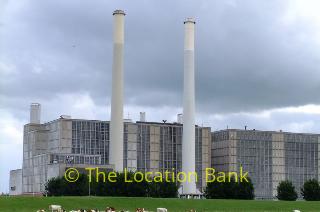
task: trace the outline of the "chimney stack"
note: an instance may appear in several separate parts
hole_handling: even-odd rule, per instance
[[[177,123],[182,124],[183,124],[183,114],[177,114]]]
[[[113,14],[114,18],[113,35],[113,55],[112,78],[112,88],[111,111],[110,132],[109,155],[109,163],[114,165],[116,171],[123,172],[123,129],[124,125],[123,120],[123,59],[124,37],[124,19],[125,13],[121,10],[115,10]]]
[[[145,122],[146,120],[146,113],[144,112],[140,112],[140,122]]]
[[[30,108],[30,123],[33,124],[40,124],[41,116],[41,105],[38,103],[31,103]]]
[[[185,31],[184,46],[184,79],[183,102],[183,130],[182,153],[182,172],[187,174],[196,172],[195,167],[195,82],[194,59],[194,34],[195,22],[193,18],[187,18],[184,24]],[[194,175],[191,175],[190,180],[182,183],[182,194],[197,194],[196,185],[196,179]]]

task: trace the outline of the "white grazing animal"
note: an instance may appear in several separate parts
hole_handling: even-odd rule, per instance
[[[59,205],[50,205],[49,208],[50,211],[51,209],[51,212],[58,212],[62,211],[62,207]]]
[[[167,212],[169,211],[165,208],[157,208],[157,212]]]

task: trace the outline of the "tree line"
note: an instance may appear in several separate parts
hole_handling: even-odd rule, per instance
[[[97,182],[94,180],[89,184],[88,176],[84,174],[80,174],[78,180],[72,183],[67,181],[64,177],[58,177],[50,179],[45,186],[45,191],[44,195],[49,196],[86,196],[90,195],[97,196],[114,196],[137,197],[173,198],[177,197],[179,185],[175,182],[168,182],[164,179],[160,182],[148,182],[144,180],[140,182],[133,181],[129,183],[124,181],[127,179],[133,179],[134,175],[134,172],[129,172],[126,179],[124,173],[117,173],[115,182],[103,181],[102,176]],[[215,181],[207,184],[205,191],[205,197],[209,199],[254,199],[254,191],[253,184],[249,178],[249,182],[236,182],[232,177],[229,181],[228,177],[225,182],[219,182]]]
[[[49,196],[86,196],[90,195],[97,196],[115,196],[138,197],[155,197],[172,198],[177,197],[179,185],[174,182],[167,182],[165,179],[160,182],[148,182],[144,180],[142,182],[138,182],[134,181],[129,183],[125,181],[125,177],[123,173],[117,173],[117,176],[115,182],[109,182],[107,181],[103,182],[103,177],[99,178],[98,182],[94,181],[90,182],[89,183],[88,176],[84,174],[80,174],[78,180],[75,182],[69,182],[63,177],[59,177],[53,178],[48,181],[45,186],[45,191],[44,195]],[[127,179],[133,179],[134,173],[130,171],[127,175]]]
[[[49,196],[86,196],[90,195],[97,196],[115,196],[138,197],[149,197],[170,198],[174,198],[178,196],[178,191],[179,185],[175,182],[168,182],[164,179],[160,182],[148,182],[144,180],[141,182],[137,182],[133,181],[132,183],[125,182],[125,177],[123,173],[118,173],[115,182],[103,182],[102,177],[98,182],[93,181],[89,184],[88,176],[80,173],[78,180],[73,183],[66,181],[64,177],[58,177],[50,179],[45,186],[45,191],[44,195]],[[241,182],[231,178],[223,182],[218,182],[216,181],[208,183],[205,189],[204,196],[208,199],[254,199],[254,187],[249,177],[247,182],[245,181]],[[320,201],[320,183],[315,179],[311,179],[306,181],[300,190],[303,199],[310,201]],[[277,198],[280,200],[294,201],[298,198],[298,194],[292,182],[288,180],[280,182],[277,188]],[[132,172],[127,173],[127,179],[133,179],[134,173]]]

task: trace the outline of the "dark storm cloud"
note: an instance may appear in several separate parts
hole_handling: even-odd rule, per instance
[[[283,5],[273,4],[271,0],[268,5],[261,4],[260,0],[250,5],[240,4],[235,7],[231,7],[221,15],[219,24],[214,25],[216,30],[209,31],[210,35],[205,36],[200,42],[205,48],[199,48],[199,58],[198,62],[200,82],[205,84],[198,84],[198,93],[203,106],[219,110],[240,111],[265,109],[318,102],[320,101],[316,96],[320,74],[317,68],[319,64],[319,48],[315,46],[314,41],[308,40],[299,41],[298,36],[302,33],[307,32],[311,34],[310,30],[300,23],[290,26],[285,26],[281,21],[285,9]],[[212,41],[208,43],[211,37]]]
[[[58,94],[88,92],[97,105],[105,104],[111,93],[110,88],[112,54],[112,10],[122,8],[126,11],[125,64],[125,81],[126,103],[130,105],[145,106],[166,106],[180,107],[182,100],[183,58],[183,18],[193,16],[197,19],[196,30],[196,64],[197,110],[204,112],[222,112],[251,111],[320,102],[318,94],[320,75],[317,69],[320,65],[319,48],[313,39],[314,32],[312,26],[299,19],[293,23],[286,24],[282,21],[287,8],[285,1],[255,1],[162,1],[157,3],[149,1],[23,1],[10,1],[5,9],[1,36],[0,59],[2,63],[15,65],[15,70],[10,74],[1,74],[5,81],[0,81],[1,98],[5,107],[16,108],[36,100],[55,98]],[[301,35],[310,38],[301,40]]]

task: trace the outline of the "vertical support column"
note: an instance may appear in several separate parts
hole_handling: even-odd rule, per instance
[[[190,173],[195,172],[195,92],[194,53],[194,32],[195,22],[193,18],[188,18],[184,23],[185,30],[184,47],[184,76],[183,111],[183,130],[182,153],[182,171],[186,173],[186,174]],[[187,181],[182,184],[182,194],[197,194],[196,185],[196,177],[191,177],[190,181]]]
[[[282,133],[272,133],[272,180],[271,178],[272,190],[270,193],[272,193],[272,198],[276,198],[277,192],[277,187],[281,181],[285,180],[286,176],[285,175],[285,153],[284,138],[284,134]]]
[[[115,171],[123,171],[123,131],[124,126],[123,119],[123,59],[124,37],[124,19],[125,13],[121,10],[115,10],[113,14],[114,18],[113,39],[113,50],[112,85],[112,89],[111,112],[110,133],[109,154],[109,163],[115,165]]]

